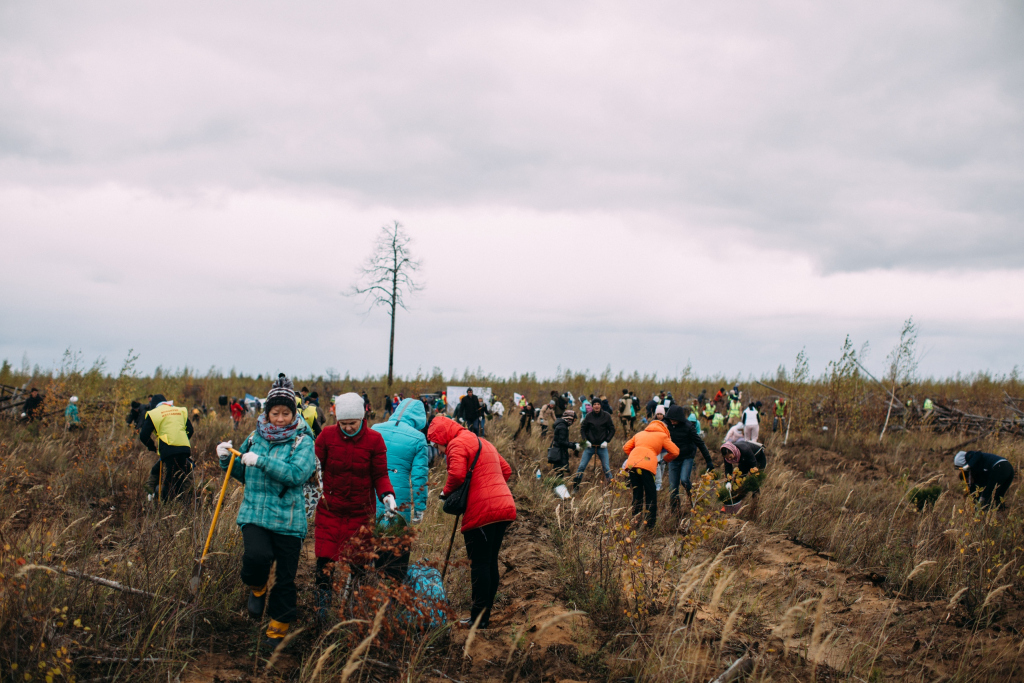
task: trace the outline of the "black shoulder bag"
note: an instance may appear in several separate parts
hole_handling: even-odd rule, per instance
[[[458,488],[453,491],[445,498],[443,506],[443,511],[448,514],[455,515],[460,515],[466,512],[473,471],[482,451],[482,442],[478,435],[478,449],[475,457],[467,472],[464,482]]]

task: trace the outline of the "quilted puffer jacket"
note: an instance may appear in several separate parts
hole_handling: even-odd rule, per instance
[[[645,430],[636,434],[623,446],[623,450],[629,457],[624,467],[628,469],[639,468],[652,472],[656,472],[658,461],[658,456],[663,450],[667,451],[664,461],[669,462],[675,459],[680,453],[679,448],[672,442],[668,428],[665,423],[655,420],[648,425]]]
[[[245,485],[242,502],[237,519],[237,525],[253,524],[280,534],[305,538],[307,527],[303,486],[316,470],[313,435],[305,422],[301,422],[300,427],[294,438],[278,443],[272,443],[264,439],[255,430],[245,441],[239,450],[241,453],[252,452],[260,456],[255,465],[247,467],[236,457],[231,476]],[[226,469],[229,459],[221,463],[222,469]]]
[[[511,468],[491,443],[478,437],[451,419],[443,416],[438,416],[431,422],[428,432],[428,441],[446,447],[447,477],[443,491],[445,496],[461,486],[480,446],[480,455],[473,472],[466,509],[460,531],[464,532],[498,522],[516,520],[516,506],[507,482],[511,475]]]
[[[344,434],[337,424],[324,428],[316,440],[315,451],[322,467],[323,485],[323,496],[318,504],[315,526],[315,556],[338,560],[344,553],[346,545],[362,526],[371,526],[375,510],[375,499],[381,500],[388,494],[394,494],[388,475],[386,446],[380,434],[369,429],[364,418],[358,433],[352,437]]]
[[[422,432],[427,422],[425,409],[421,400],[408,398],[403,400],[387,422],[374,425],[372,429],[383,436],[387,451],[387,465],[391,483],[395,491],[396,503],[405,520],[410,522],[414,512],[422,512],[426,510],[429,461],[427,440]],[[377,517],[384,515],[385,507],[382,502],[377,502]]]

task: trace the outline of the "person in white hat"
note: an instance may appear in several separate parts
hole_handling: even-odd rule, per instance
[[[972,495],[980,490],[977,503],[985,510],[993,505],[998,509],[1004,508],[1003,499],[1015,476],[1014,468],[1006,459],[994,454],[980,451],[960,451],[954,457],[954,466],[959,469]]]
[[[316,599],[319,619],[326,619],[331,609],[333,600],[333,571],[336,563],[345,562],[350,564],[354,574],[358,575],[373,559],[361,556],[353,537],[367,534],[372,527],[376,512],[376,500],[381,501],[389,514],[398,514],[394,491],[389,477],[386,444],[380,433],[368,428],[363,398],[358,393],[348,393],[335,397],[335,412],[337,424],[324,428],[316,439],[315,453],[322,466],[323,494],[317,506],[314,537],[314,550],[316,557]]]

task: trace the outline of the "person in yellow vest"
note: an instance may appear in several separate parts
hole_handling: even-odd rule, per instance
[[[788,405],[785,399],[781,397],[775,400],[775,417],[773,421],[773,432],[777,431],[783,424],[786,418],[788,410]]]
[[[172,401],[167,401],[163,395],[154,393],[140,432],[140,440],[150,451],[158,453],[159,459],[151,470],[147,486],[151,500],[155,492],[161,501],[172,499],[184,492],[187,486],[187,478],[192,468],[190,439],[193,434],[193,427],[186,408],[174,406]]]
[[[924,414],[921,421],[925,424],[929,422],[934,410],[934,403],[931,398],[926,397],[923,403]]]
[[[300,409],[300,413],[314,433],[314,438],[320,434],[325,422],[325,416],[319,405],[318,396],[318,392],[312,392],[307,396],[305,405]]]
[[[723,427],[725,423],[725,418],[721,413],[716,411],[713,416],[711,426],[715,429],[719,429]]]
[[[703,411],[703,416],[709,427],[713,420],[714,416],[716,412],[714,404],[708,399],[705,403]]]
[[[742,404],[738,398],[730,398],[728,412],[728,425],[732,426],[740,422],[742,410]]]

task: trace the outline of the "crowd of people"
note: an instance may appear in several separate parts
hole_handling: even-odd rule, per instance
[[[366,555],[364,542],[379,523],[420,524],[427,508],[427,480],[433,461],[441,456],[447,473],[440,499],[465,493],[468,500],[459,526],[470,565],[472,606],[463,623],[488,628],[499,583],[499,552],[518,511],[508,484],[513,470],[485,435],[487,422],[505,417],[505,405],[494,395],[483,401],[471,387],[451,402],[444,391],[412,397],[389,393],[382,402],[384,422],[373,424],[374,410],[369,395],[350,392],[333,397],[326,412],[316,391],[296,390],[283,373],[274,381],[264,399],[222,399],[236,433],[247,418],[255,417],[255,428],[235,448],[233,439],[216,445],[220,467],[245,486],[237,519],[244,543],[240,578],[247,588],[247,609],[254,618],[270,617],[265,642],[273,648],[284,641],[297,617],[296,576],[310,519],[313,523],[317,619],[328,620],[337,599],[336,568],[346,567],[345,596],[352,581],[359,581],[376,562]],[[764,472],[771,459],[760,439],[763,402],[744,403],[739,385],[679,403],[670,391],[656,392],[644,405],[634,391],[624,388],[614,404],[604,395],[552,391],[537,403],[517,394],[510,401],[519,418],[513,439],[530,434],[533,422],[540,424],[540,437],[551,438],[546,454],[556,480],[579,492],[592,459],[601,466],[597,484],[613,480],[612,441],[621,437],[622,464],[618,472],[631,489],[635,522],[650,530],[658,522],[658,497],[667,477],[670,512],[684,515],[695,504],[692,496],[698,452],[708,472],[718,468],[707,441],[722,439],[717,449],[725,476]],[[188,491],[194,464],[191,444],[197,422],[207,415],[206,407],[187,410],[158,393],[133,403],[126,421],[137,429],[140,441],[157,456],[146,485],[151,500],[170,501]],[[1006,459],[991,453],[960,451],[953,463],[983,507],[1001,508],[1015,471]],[[387,575],[399,581],[437,569],[409,564],[409,552],[387,564]],[[780,395],[771,408],[772,430],[783,429],[789,416],[788,402]],[[79,424],[77,398],[72,396],[64,412],[67,424]],[[33,389],[24,413],[37,416],[44,399]]]

